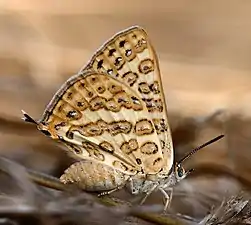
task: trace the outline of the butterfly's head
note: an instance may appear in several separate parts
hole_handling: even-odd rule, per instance
[[[183,179],[189,175],[193,170],[194,172],[194,169],[191,169],[186,171],[182,165],[180,163],[176,163],[174,169],[176,171],[174,171],[177,182],[181,181]]]

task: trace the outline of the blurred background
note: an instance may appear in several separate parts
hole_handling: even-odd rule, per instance
[[[251,33],[250,29],[251,13],[251,1],[243,0],[228,0],[194,1],[180,0],[176,1],[164,0],[154,1],[150,0],[104,1],[61,1],[1,0],[0,5],[0,147],[1,154],[35,170],[59,176],[71,161],[67,155],[51,140],[37,131],[35,127],[22,121],[21,108],[38,120],[53,95],[63,82],[85,65],[92,55],[105,41],[116,33],[133,25],[139,25],[146,29],[159,57],[160,66],[169,114],[169,120],[173,134],[176,158],[180,158],[189,150],[222,133],[227,136],[223,139],[200,152],[187,162],[188,167],[193,167],[197,169],[191,177],[200,178],[200,182],[196,183],[196,188],[204,190],[209,188],[236,191],[239,184],[250,187],[251,177],[251,119]],[[220,182],[210,179],[211,175],[222,178]],[[240,183],[230,182],[232,176]]]

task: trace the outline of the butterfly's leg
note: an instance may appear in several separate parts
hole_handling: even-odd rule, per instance
[[[137,195],[139,192],[139,185],[135,185],[134,181],[130,176],[129,181],[130,189],[132,194]]]
[[[169,198],[169,202],[171,203],[173,196],[173,189],[171,189],[173,188],[169,189],[170,193]]]
[[[164,189],[160,188],[159,189],[162,193],[164,195],[165,201],[164,211],[166,211],[169,206],[171,202],[173,193],[173,189],[171,189],[171,188],[166,191]],[[167,194],[167,191],[171,192],[170,193],[170,195]]]
[[[154,185],[152,188],[152,189],[149,190],[141,201],[140,204],[142,205],[153,191],[155,190],[158,185]]]
[[[111,190],[107,191],[105,191],[99,194],[98,196],[100,197],[101,196],[108,195],[125,187],[126,183],[130,178],[129,176],[128,178],[126,178],[123,184],[118,186],[115,188]]]
[[[124,184],[122,185],[117,187],[111,190],[102,192],[103,193],[98,194],[98,197],[106,195],[108,195],[121,189],[126,185]]]

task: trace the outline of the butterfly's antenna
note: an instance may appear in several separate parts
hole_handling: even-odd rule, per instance
[[[219,140],[224,137],[224,135],[220,135],[216,137],[209,141],[194,149],[180,160],[178,163],[179,164],[180,164],[184,161],[190,157],[195,153],[201,149]]]
[[[22,110],[21,110],[23,114],[24,117],[22,119],[26,122],[32,123],[38,125],[38,123],[24,111]]]

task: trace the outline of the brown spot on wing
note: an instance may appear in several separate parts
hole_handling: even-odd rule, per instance
[[[164,163],[163,158],[159,157],[152,157],[148,158],[148,159],[144,161],[144,164],[146,168],[146,173],[159,173],[163,168]]]
[[[122,87],[121,86],[116,84],[113,82],[109,82],[108,86],[108,90],[111,92],[109,93],[116,94],[122,91]]]
[[[100,161],[104,161],[105,160],[105,156],[96,148],[91,144],[87,142],[83,142],[82,145],[85,150],[89,153],[89,157]]]
[[[97,136],[102,135],[103,131],[97,123],[91,122],[87,124],[86,124],[82,127],[81,131],[83,131],[83,135],[88,137],[91,136]]]
[[[138,74],[136,73],[134,73],[130,71],[127,72],[122,75],[122,77],[123,81],[128,84],[128,85],[132,87],[137,80],[138,78]]]
[[[158,95],[156,94],[160,94],[160,86],[158,81],[154,81],[154,83],[149,86],[151,91],[155,94]]]
[[[110,142],[104,141],[99,144],[103,149],[104,147],[105,151],[112,153],[114,153],[115,150],[113,146],[111,145],[113,144],[108,143]]]
[[[122,121],[111,122],[109,125],[109,131],[112,136],[114,136],[120,133],[128,134],[131,130],[132,128],[132,124],[129,122],[125,120],[120,120]]]
[[[141,61],[138,67],[139,72],[145,74],[147,74],[153,71],[154,71],[154,64],[153,60],[149,59],[145,59]]]
[[[155,128],[157,132],[157,134],[158,134],[168,131],[168,126],[165,119],[153,119],[153,121]]]
[[[158,153],[158,147],[156,143],[149,141],[145,143],[140,147],[140,149],[141,153],[149,155]]]
[[[75,125],[71,126],[71,127],[67,133],[70,134],[72,134],[67,138],[73,139],[73,134],[72,132],[76,131],[86,137],[94,137],[102,135],[105,131],[109,133],[110,135],[115,136],[119,134],[127,134],[131,131],[132,127],[132,124],[129,122],[125,120],[121,120],[115,121],[109,123],[104,121],[105,120],[97,120],[99,121],[87,123],[82,125]]]
[[[164,109],[163,102],[161,99],[145,98],[141,99],[146,103],[146,108],[147,106],[148,112],[154,113],[152,112],[163,112],[163,107]]]
[[[113,99],[109,99],[106,103],[106,109],[113,112],[119,112],[121,108],[120,104],[112,98]]]
[[[138,91],[143,94],[149,94],[150,93],[150,89],[148,84],[146,83],[148,82],[142,82],[138,84]]]
[[[128,109],[130,109],[132,106],[132,104],[128,95],[125,91],[121,91],[117,93],[116,94],[114,97],[115,100],[122,106]]]
[[[147,49],[147,42],[145,38],[142,33],[141,33],[137,31],[132,32],[134,33],[129,33],[128,36],[129,36],[134,48],[134,49],[137,53],[141,53],[142,52],[146,49]]]
[[[122,151],[123,152],[127,155],[128,155],[137,150],[138,148],[138,143],[136,139],[131,139],[127,142],[122,143],[121,147],[120,148]]]
[[[134,128],[134,133],[135,131],[136,135],[140,136],[152,134],[154,131],[154,130],[151,120],[144,119],[140,119],[142,120],[137,121]]]
[[[89,101],[90,109],[93,111],[99,110],[105,107],[106,102],[106,98],[100,96],[96,96]]]

